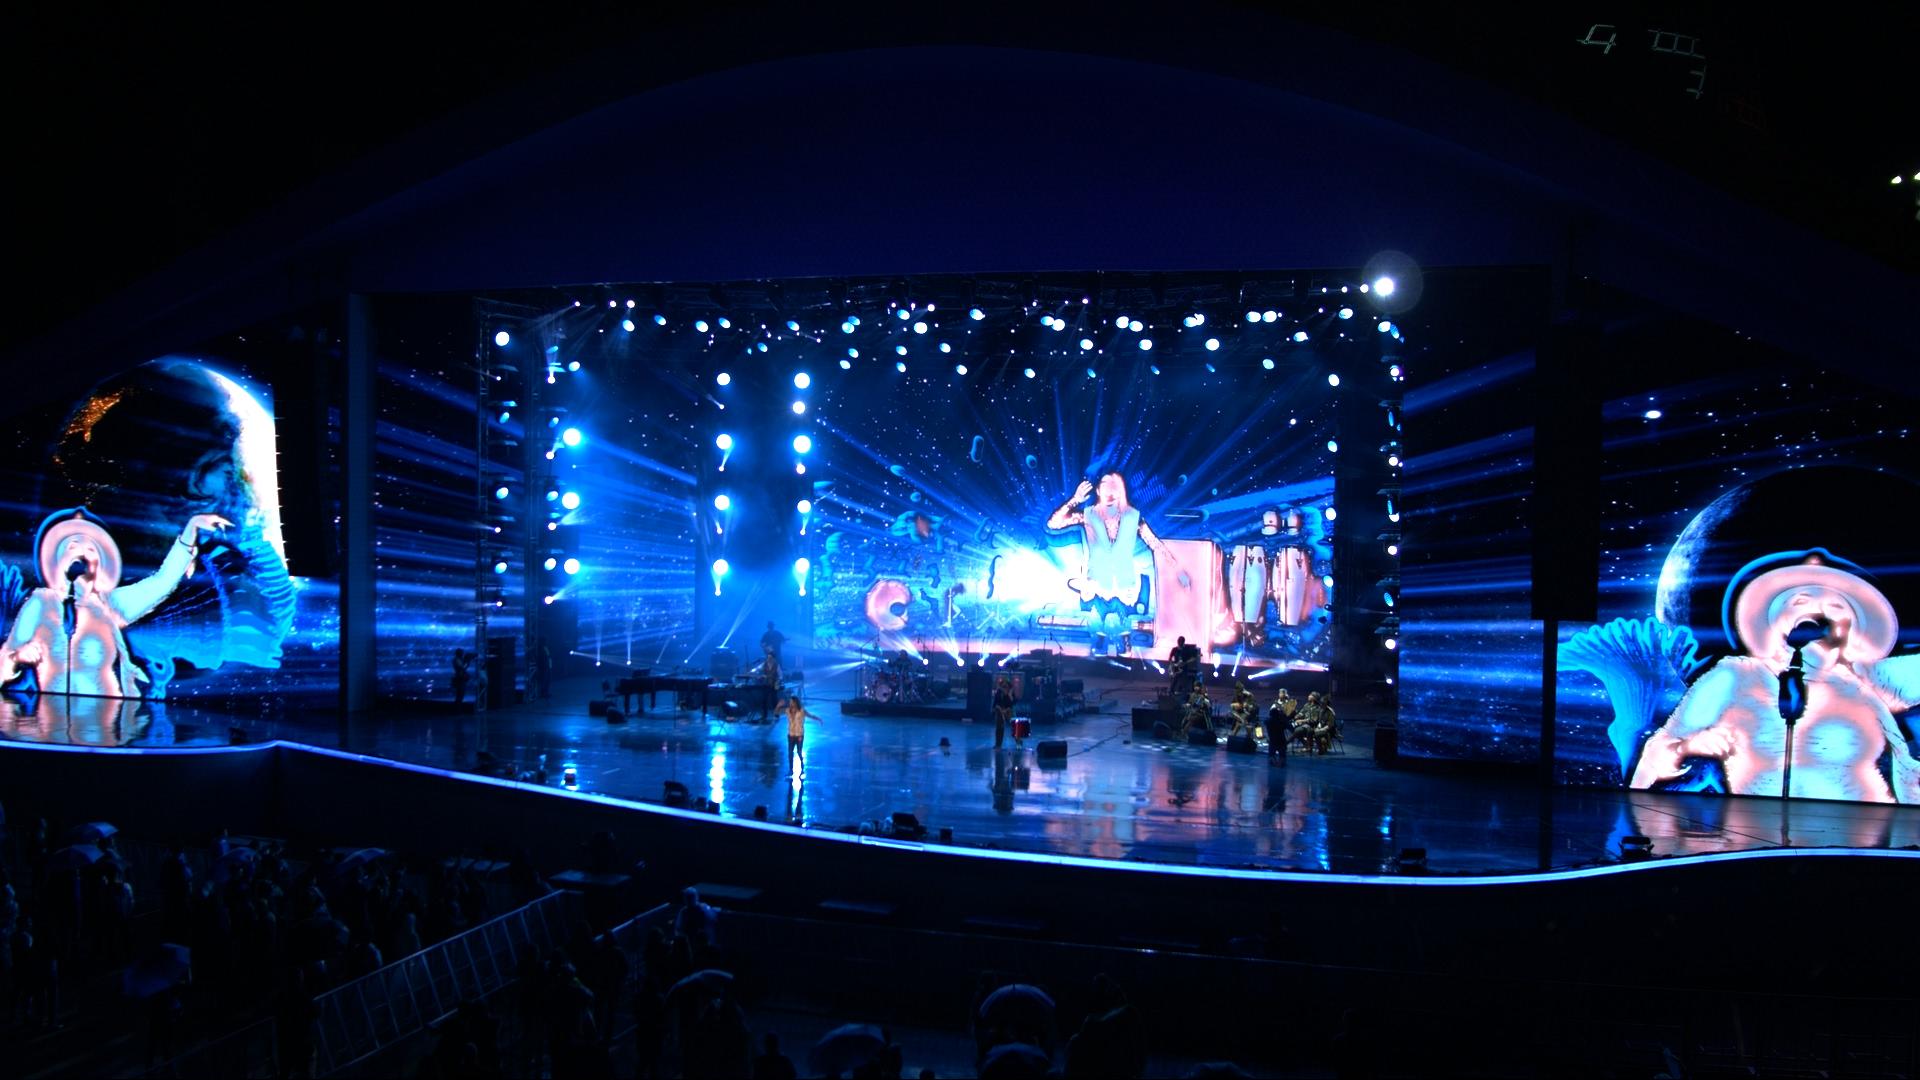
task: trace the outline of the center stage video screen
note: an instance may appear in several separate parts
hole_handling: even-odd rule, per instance
[[[1036,347],[1009,348],[978,373],[936,349],[908,364],[888,349],[856,376],[830,366],[810,375],[813,452],[809,562],[812,636],[821,648],[983,656],[1046,648],[1068,656],[1163,659],[1182,636],[1212,660],[1246,669],[1326,670],[1329,661],[1335,440],[1324,364],[1233,363],[1206,348],[1207,332],[1193,325],[1154,326],[1116,317],[1098,329],[1066,326]]]

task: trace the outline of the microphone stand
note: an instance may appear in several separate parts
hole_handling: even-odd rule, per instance
[[[65,611],[66,663],[64,671],[66,684],[64,694],[70,698],[74,651],[73,638],[77,630],[77,617],[75,591],[76,579],[70,575],[67,581],[68,587],[65,602]]]
[[[1806,701],[1804,681],[1804,665],[1801,647],[1795,646],[1789,664],[1780,674],[1779,710],[1786,727],[1786,739],[1782,793],[1782,846],[1791,846],[1789,819],[1793,757],[1797,722],[1804,713]]]

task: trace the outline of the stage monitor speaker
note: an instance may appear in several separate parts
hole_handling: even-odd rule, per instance
[[[690,800],[690,791],[685,784],[677,781],[669,780],[664,782],[663,801],[668,807],[686,807]]]
[[[626,723],[626,715],[619,705],[609,703],[604,710],[605,722],[610,725],[617,725]]]
[[[893,831],[896,836],[902,836],[918,838],[926,835],[927,829],[922,825],[914,814],[907,812],[895,812],[892,816]]]
[[[709,677],[718,682],[731,682],[739,672],[739,658],[729,648],[715,648],[710,655],[709,668]]]
[[[1068,747],[1065,740],[1053,739],[1055,740],[1041,740],[1036,743],[1035,755],[1040,760],[1053,759],[1064,760],[1068,754]]]
[[[1153,731],[1158,724],[1174,725],[1178,720],[1178,713],[1177,709],[1163,708],[1133,707],[1131,714],[1133,731]]]
[[[588,716],[593,717],[603,716],[607,713],[610,702],[607,698],[591,699],[588,703]]]
[[[966,715],[976,722],[992,722],[993,679],[991,675],[983,669],[968,669],[966,676]]]
[[[1251,754],[1257,753],[1257,744],[1253,736],[1243,735],[1231,735],[1227,741],[1226,748],[1230,753]]]
[[[1218,745],[1217,737],[1210,731],[1197,727],[1188,731],[1187,740],[1189,744],[1213,747]]]
[[[1373,752],[1376,763],[1382,765],[1392,765],[1397,763],[1398,755],[1398,732],[1397,725],[1390,723],[1382,723],[1375,727]]]

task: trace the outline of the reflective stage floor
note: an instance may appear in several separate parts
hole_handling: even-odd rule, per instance
[[[804,776],[788,769],[785,725],[674,712],[668,697],[618,726],[587,714],[595,680],[556,683],[553,698],[484,714],[386,712],[342,728],[336,718],[240,720],[181,707],[87,705],[65,711],[43,699],[33,712],[0,709],[0,738],[31,742],[184,747],[282,739],[448,769],[474,770],[481,750],[528,773],[544,762],[550,785],[572,766],[581,791],[658,802],[670,780],[719,805],[721,814],[748,817],[764,806],[769,821],[840,830],[910,812],[931,831],[950,828],[955,845],[1190,865],[1378,874],[1404,848],[1425,848],[1433,872],[1516,873],[1614,862],[1625,834],[1647,834],[1658,857],[1789,846],[1888,848],[1920,844],[1920,808],[1554,788],[1524,778],[1377,767],[1371,758],[1372,726],[1364,718],[1346,718],[1347,751],[1318,758],[1294,754],[1279,767],[1260,757],[1166,742],[1131,730],[1128,693],[1103,694],[1101,709],[1036,729],[1035,737],[1065,739],[1064,760],[1040,761],[1033,746],[994,748],[992,725],[944,720],[841,716],[838,694],[816,691],[809,705],[824,721],[808,724]]]

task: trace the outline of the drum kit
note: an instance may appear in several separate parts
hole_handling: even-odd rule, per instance
[[[903,651],[889,654],[875,650],[868,653],[872,657],[865,666],[864,697],[879,704],[906,704],[926,702],[934,699],[930,677],[912,657]]]

